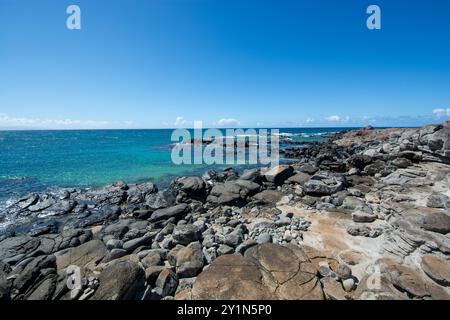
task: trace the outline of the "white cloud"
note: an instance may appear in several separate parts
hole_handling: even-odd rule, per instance
[[[177,117],[176,118],[174,125],[178,127],[179,126],[183,126],[187,124],[187,122],[183,117],[179,116]]]
[[[339,123],[348,122],[350,120],[349,116],[343,117],[336,115],[332,115],[330,116],[325,118],[326,121],[335,123]]]
[[[306,118],[306,123],[311,123],[315,121],[313,118],[308,118],[307,120]]]
[[[450,108],[446,109],[442,108],[438,108],[433,110],[433,114],[438,117],[450,116]]]
[[[219,120],[215,123],[219,126],[229,127],[232,126],[239,126],[240,124],[241,123],[237,120],[233,118],[223,118]]]
[[[122,127],[124,126],[128,127],[133,125],[133,123],[129,121],[115,123],[111,123],[107,121],[85,120],[69,119],[71,118],[61,119],[47,119],[24,117],[12,117],[5,114],[0,114],[0,126],[10,128],[22,128],[45,129],[79,129],[102,128],[106,128],[112,126]]]

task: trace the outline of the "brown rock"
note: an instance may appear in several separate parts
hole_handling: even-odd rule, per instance
[[[433,280],[437,283],[444,286],[450,286],[450,262],[442,259],[438,257],[430,255],[427,255],[422,258],[421,266],[424,272]]]
[[[144,293],[145,285],[145,275],[144,270],[140,268],[138,264],[129,260],[127,261],[115,261],[110,265],[100,274],[99,279],[100,284],[92,299],[95,300],[131,300],[140,299]]]
[[[55,253],[56,259],[56,263],[58,271],[62,270],[66,268],[71,265],[75,265],[81,268],[86,267],[90,267],[87,265],[91,265],[94,267],[107,255],[108,251],[106,247],[102,241],[98,240],[92,240],[81,245],[77,247],[71,248]]]
[[[245,258],[237,254],[220,256],[204,271],[197,277],[192,290],[192,299],[247,299],[256,300],[279,299],[324,299],[320,283],[316,275],[316,270],[306,255],[299,247],[291,245],[283,246],[267,243],[249,248],[245,253]]]

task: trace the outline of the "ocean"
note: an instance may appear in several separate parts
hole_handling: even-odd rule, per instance
[[[96,187],[106,185],[121,180],[130,183],[145,181],[151,181],[160,186],[165,186],[174,176],[200,174],[210,168],[220,168],[220,166],[192,165],[174,165],[171,160],[171,149],[173,145],[171,138],[173,130],[163,129],[151,129],[147,130],[72,130],[50,131],[0,131],[0,210],[6,206],[10,200],[32,192],[40,192],[53,187]],[[294,141],[314,141],[324,139],[325,134],[342,130],[347,128],[293,128],[291,129],[280,129],[280,134]]]

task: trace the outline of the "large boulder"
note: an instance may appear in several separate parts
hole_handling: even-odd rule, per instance
[[[204,263],[204,255],[202,249],[202,245],[198,242],[194,242],[185,247],[181,248],[176,254],[176,272],[179,278],[187,278],[196,276],[200,272],[203,267]]]
[[[211,191],[206,201],[218,204],[237,204],[242,202],[246,200],[248,196],[252,196],[260,189],[260,185],[256,183],[249,180],[237,180],[233,181],[228,181],[224,183],[219,183],[214,186]]]
[[[192,242],[200,240],[201,236],[201,232],[199,228],[196,226],[192,224],[183,224],[185,225],[180,225],[175,227],[173,231],[172,236],[175,242],[179,244],[186,245]]]
[[[330,195],[337,192],[343,190],[347,186],[348,182],[342,174],[334,173],[327,171],[319,171],[308,181],[304,183],[304,187],[305,193],[312,195]]]
[[[294,170],[292,166],[284,165],[280,165],[278,166],[273,168],[263,174],[263,175],[267,181],[273,183],[277,185],[279,185],[283,184],[285,180],[292,176],[294,174]]]
[[[138,264],[130,260],[124,260],[120,261],[114,262],[102,271],[99,277],[99,286],[92,298],[92,300],[136,300],[142,298],[145,288],[145,272]]]
[[[444,286],[450,286],[450,262],[442,259],[436,256],[427,255],[422,258],[421,266],[423,271],[433,280],[437,283]]]
[[[163,220],[167,220],[173,217],[178,219],[185,215],[185,214],[189,212],[189,206],[186,204],[182,203],[171,207],[160,209],[154,211],[149,219],[150,222],[155,222]]]
[[[69,266],[74,265],[81,268],[93,266],[94,267],[102,261],[104,257],[109,253],[103,241],[97,240],[92,240],[81,245],[77,247],[66,249],[55,253],[56,259],[56,264],[58,271],[66,269]]]
[[[173,185],[180,190],[186,193],[189,197],[203,199],[206,195],[206,184],[204,180],[200,177],[193,176],[191,177],[182,177],[175,180],[174,179]]]
[[[446,234],[450,232],[450,215],[445,213],[441,211],[434,212],[427,212],[419,222],[422,228],[426,230],[435,232],[443,234]]]
[[[192,289],[192,299],[222,299],[226,300],[245,299],[256,300],[279,299],[323,299],[323,293],[318,279],[316,275],[316,270],[300,247],[290,245],[284,246],[266,243],[252,247],[246,250],[244,257],[239,254],[225,255],[219,257],[205,270],[197,277]]]

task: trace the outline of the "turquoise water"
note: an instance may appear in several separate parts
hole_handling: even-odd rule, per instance
[[[162,184],[167,183],[173,176],[190,174],[203,172],[208,168],[203,165],[174,165],[171,160],[171,130],[75,130],[71,131],[0,131],[0,202],[12,197],[22,195],[29,192],[41,191],[49,187],[91,187],[105,185],[119,180],[123,180],[129,183],[147,180]],[[336,131],[341,129],[326,128],[328,129],[281,129],[280,131],[295,140],[302,141],[321,139],[323,133]]]

